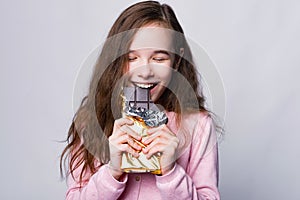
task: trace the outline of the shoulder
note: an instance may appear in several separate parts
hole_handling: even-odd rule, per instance
[[[211,115],[206,111],[193,111],[191,112],[187,112],[180,115],[174,112],[166,112],[166,114],[168,118],[171,123],[178,118],[182,121],[188,121],[188,120],[200,122],[198,121],[204,121],[209,120],[211,119]]]
[[[201,153],[201,157],[205,155],[208,149],[208,152],[214,147],[217,142],[217,138],[214,120],[213,119],[209,112],[194,112],[196,113],[191,113],[184,117],[184,123],[185,129],[190,137],[189,139],[190,139],[191,148],[199,150]]]
[[[205,126],[210,125],[212,125],[212,120],[211,115],[207,112],[198,111],[196,112],[192,112],[184,114],[181,116],[181,120],[185,126],[193,128],[197,128],[197,129],[201,128],[202,130]]]
[[[205,133],[206,132],[211,132],[207,129],[210,129],[215,126],[212,118],[209,112],[195,111],[193,112],[185,113],[181,115],[179,115],[173,112],[169,112],[167,113],[168,119],[168,126],[175,130],[180,130],[184,132],[188,133],[191,135],[198,134],[196,135],[201,135]]]
[[[194,112],[189,112],[185,114],[183,114],[184,117],[195,120],[200,121],[207,120],[212,117],[210,116],[209,112],[205,111],[192,111]]]

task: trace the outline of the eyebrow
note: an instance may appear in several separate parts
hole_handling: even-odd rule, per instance
[[[168,51],[162,50],[158,50],[153,52],[155,53],[153,54],[159,54],[160,53],[165,54],[169,56],[170,56],[170,53]]]
[[[168,51],[164,50],[156,50],[152,53],[155,54],[160,54],[158,53],[169,55],[167,56],[171,56],[171,55]],[[138,50],[129,50],[128,54],[129,53],[134,53]]]

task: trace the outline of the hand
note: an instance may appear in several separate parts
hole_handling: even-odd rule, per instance
[[[109,165],[111,174],[118,180],[123,173],[120,167],[121,167],[121,161],[122,153],[125,152],[131,153],[134,157],[138,157],[139,156],[138,152],[142,149],[136,142],[134,142],[133,138],[139,141],[141,140],[141,136],[139,135],[129,127],[129,126],[133,125],[133,121],[127,118],[119,118],[121,119],[115,120],[112,134],[109,138],[110,158],[110,160]]]
[[[162,172],[162,174],[166,174],[167,173],[174,167],[177,157],[176,153],[179,143],[179,141],[175,134],[165,125],[161,125],[161,126],[149,129],[148,128],[147,134],[150,136],[144,137],[142,141],[147,147],[142,150],[148,159],[153,155],[160,152],[162,155],[160,159],[160,163]]]

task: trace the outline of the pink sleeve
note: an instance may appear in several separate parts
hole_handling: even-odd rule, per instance
[[[200,200],[219,200],[220,196],[218,190],[218,151],[216,137],[211,118],[206,117],[202,123],[199,122],[196,127],[191,146],[190,157],[186,172],[183,167],[178,164],[166,175],[156,177],[156,184],[159,189],[163,199],[179,199],[183,200],[187,199]]]
[[[127,175],[124,176],[124,181],[120,182],[113,177],[110,173],[107,165],[103,165],[94,175],[92,175],[88,182],[83,183],[82,188],[78,187],[81,185],[73,179],[71,175],[69,175],[68,180],[68,190],[66,196],[66,200],[116,200],[121,195],[125,188],[127,180]],[[79,177],[80,171],[81,169],[77,168],[74,175],[76,179]]]

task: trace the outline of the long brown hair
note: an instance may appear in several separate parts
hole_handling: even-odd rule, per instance
[[[112,112],[112,105],[111,101],[113,90],[117,83],[124,73],[124,67],[126,66],[127,58],[122,52],[126,52],[128,48],[135,31],[121,38],[115,37],[123,32],[140,28],[149,23],[157,23],[161,24],[166,28],[184,34],[183,30],[178,21],[172,8],[165,4],[161,4],[155,1],[144,1],[133,5],[124,10],[114,23],[103,46],[102,50],[94,69],[93,75],[91,79],[88,95],[83,99],[79,108],[72,121],[68,134],[67,140],[68,144],[62,153],[60,161],[60,170],[63,175],[63,166],[68,158],[69,172],[73,177],[73,172],[81,165],[83,165],[79,179],[80,184],[90,177],[84,177],[88,170],[92,175],[98,170],[99,166],[94,165],[98,161],[102,165],[108,162],[110,158],[108,143],[108,138],[112,132],[114,121],[117,117],[121,117],[121,109],[118,103],[114,105],[120,112],[115,115]],[[178,83],[178,78],[175,73],[169,85],[156,103],[160,104],[168,111],[172,111],[180,115],[186,110],[194,110],[208,112],[204,105],[205,100],[202,94],[195,67],[192,62],[192,54],[184,36],[178,41],[174,41],[176,54],[175,52],[174,62],[178,67],[176,71],[188,81],[191,87],[189,89],[181,87]],[[180,53],[180,48],[184,48],[184,59]],[[191,94],[196,95],[196,102],[190,98]],[[175,95],[174,91],[181,94],[182,98]]]

